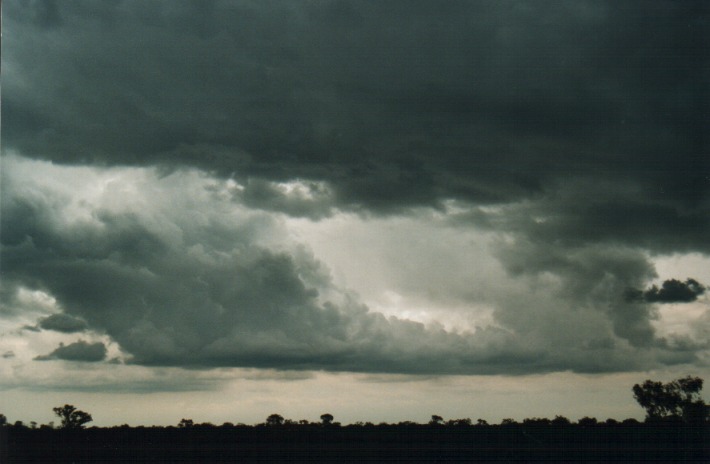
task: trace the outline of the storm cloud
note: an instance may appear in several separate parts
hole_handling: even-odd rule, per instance
[[[657,335],[658,303],[697,300],[705,286],[696,280],[672,281],[647,289],[657,276],[653,256],[710,252],[710,150],[706,128],[710,126],[708,4],[702,1],[632,0],[516,1],[285,1],[58,2],[6,0],[3,11],[2,309],[9,315],[21,314],[16,296],[23,288],[47,293],[62,311],[40,320],[39,328],[67,333],[88,330],[109,336],[134,364],[193,367],[236,366],[285,369],[417,373],[520,373],[568,370],[587,372],[628,370],[697,362],[707,337],[673,345]],[[428,260],[397,260],[401,288],[434,302],[489,309],[489,321],[457,330],[379,313],[335,278],[328,266],[294,235],[288,221],[326,222],[344,217],[363,220],[404,217],[431,223],[461,238],[457,245],[486,236],[485,259],[462,264],[455,249],[443,265],[430,257],[445,245],[414,241],[390,246],[406,256],[427,255]],[[46,355],[58,359],[98,356],[99,346],[77,341]],[[353,265],[366,267],[363,250],[352,250]],[[416,268],[437,266],[437,276]]]
[[[264,2],[101,2],[5,2],[3,117],[4,145],[30,155],[67,163],[193,166],[223,175],[276,183],[296,179],[326,182],[339,206],[385,212],[421,205],[436,206],[449,197],[486,205],[504,203],[546,195],[571,176],[587,181],[602,178],[622,183],[637,194],[638,203],[625,203],[626,198],[582,205],[596,219],[608,219],[607,230],[627,232],[627,220],[617,224],[611,219],[633,217],[639,232],[651,216],[672,230],[707,225],[709,188],[706,126],[709,122],[707,6],[703,1],[612,1],[390,2],[349,1],[297,2],[275,0]]]
[[[159,186],[162,193],[137,209],[129,197],[115,203],[111,186],[99,194],[94,191],[93,205],[71,197],[65,184],[55,189],[34,185],[18,171],[24,163],[19,160],[12,179],[24,178],[19,188],[12,181],[4,182],[3,207],[4,272],[9,282],[33,285],[57,298],[68,318],[86,320],[91,330],[111,336],[130,357],[130,362],[149,365],[208,366],[239,366],[393,372],[494,370],[500,349],[512,357],[527,356],[524,348],[509,342],[505,331],[489,329],[475,339],[427,327],[422,324],[372,313],[352,295],[333,286],[326,268],[296,243],[289,246],[281,226],[267,215],[234,208],[228,183],[216,183],[192,173],[179,173],[160,179],[143,173],[128,186],[133,170],[115,178],[112,172],[95,183],[103,186],[106,178],[114,178],[115,187],[134,191]],[[42,358],[68,359],[86,346],[72,344]],[[177,208],[184,201],[198,208]],[[23,196],[32,191],[32,201]]]
[[[631,251],[604,252],[591,249],[572,255],[549,251],[543,259],[538,248],[516,245],[515,257],[528,266],[525,277],[503,297],[496,297],[495,323],[471,332],[456,332],[371,311],[356,295],[335,285],[327,267],[306,248],[290,239],[284,222],[264,212],[235,204],[233,192],[240,189],[230,181],[220,181],[189,170],[162,177],[139,169],[94,171],[88,184],[67,184],[62,181],[87,171],[83,168],[63,168],[17,158],[5,161],[3,189],[3,272],[11,286],[28,286],[52,294],[65,313],[48,317],[39,326],[67,327],[53,322],[86,321],[90,330],[110,336],[128,356],[127,362],[147,365],[207,367],[220,366],[414,373],[522,373],[569,369],[577,371],[610,371],[694,360],[694,350],[668,351],[654,336],[646,304],[627,304],[622,289],[641,283],[654,272],[641,254]],[[72,344],[41,358],[69,359],[90,350],[96,356],[97,347]],[[535,265],[554,270],[563,280],[545,284],[543,292],[535,291]],[[53,186],[30,178],[38,171],[55,180]],[[517,273],[513,258],[500,256],[511,274]],[[586,300],[581,311],[573,309],[581,294]]]

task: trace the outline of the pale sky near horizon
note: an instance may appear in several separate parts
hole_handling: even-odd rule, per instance
[[[274,412],[292,419],[316,420],[326,411],[342,422],[476,418],[497,422],[506,417],[643,418],[630,387],[649,378],[666,381],[689,374],[710,380],[710,151],[707,132],[710,121],[708,3],[701,1],[632,0],[389,1],[32,1],[6,0],[2,6],[2,152],[0,180],[0,412],[14,420],[50,422],[52,407],[68,403],[92,413],[96,424],[175,424],[184,417],[200,422],[258,423]]]

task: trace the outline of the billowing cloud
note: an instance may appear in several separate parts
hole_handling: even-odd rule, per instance
[[[363,304],[358,296],[335,285],[327,267],[304,246],[292,238],[284,219],[234,202],[238,184],[184,169],[165,176],[143,169],[107,169],[67,168],[11,157],[4,160],[2,241],[4,274],[17,291],[26,286],[52,296],[63,310],[62,321],[86,321],[90,330],[110,336],[129,357],[130,362],[144,365],[205,367],[222,366],[373,372],[430,373],[526,373],[569,369],[582,372],[613,371],[694,361],[696,348],[670,349],[654,338],[649,305],[626,303],[622,290],[643,284],[654,272],[642,252],[586,247],[575,253],[518,242],[497,246],[509,283],[484,295],[451,295],[462,300],[480,299],[493,307],[494,323],[459,332],[375,312]],[[63,346],[44,358],[99,360],[99,344],[80,343]],[[63,182],[88,173],[85,184]]]
[[[38,327],[45,330],[52,330],[60,332],[69,333],[80,332],[88,328],[86,321],[63,313],[54,314],[41,319],[38,323]]]
[[[509,357],[530,356],[502,330],[490,329],[473,338],[370,312],[356,297],[335,287],[323,265],[298,243],[290,243],[282,224],[264,213],[248,211],[233,203],[230,182],[216,181],[192,172],[180,172],[163,178],[138,170],[99,172],[93,182],[77,188],[61,183],[61,168],[57,174],[55,186],[41,185],[24,177],[43,169],[56,170],[48,165],[15,160],[6,161],[8,177],[3,184],[4,269],[9,281],[36,286],[56,298],[68,318],[85,320],[92,330],[109,335],[131,356],[131,362],[148,365],[207,366],[244,366],[332,370],[413,372],[434,370],[440,372],[495,370],[494,362],[503,350]],[[49,358],[76,358],[74,351],[87,346],[73,344],[50,353]],[[83,189],[91,190],[92,200],[84,198]],[[146,198],[143,188],[154,193]],[[193,207],[179,207],[185,201]],[[132,196],[143,199],[138,205]]]
[[[243,202],[247,206],[273,211],[282,212],[294,217],[305,217],[316,220],[332,215],[335,200],[332,192],[324,183],[294,181],[286,183],[278,183],[255,179],[250,179],[245,186],[234,191],[234,200]]]
[[[84,362],[99,362],[105,359],[107,352],[106,346],[101,342],[90,343],[82,340],[66,345],[62,344],[49,354],[36,357],[35,359],[40,361],[51,360],[62,360]]]

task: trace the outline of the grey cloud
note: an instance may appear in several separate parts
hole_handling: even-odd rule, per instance
[[[652,322],[657,318],[656,308],[651,304],[666,299],[690,299],[701,286],[697,282],[684,284],[680,282],[666,284],[667,289],[635,290],[644,287],[657,276],[646,250],[662,253],[698,251],[705,253],[710,251],[702,238],[710,228],[709,216],[700,210],[694,211],[680,207],[667,200],[652,205],[645,202],[650,193],[638,185],[608,178],[593,182],[581,176],[571,175],[569,179],[559,180],[554,191],[524,201],[493,207],[469,207],[462,212],[453,215],[452,224],[464,227],[474,226],[491,232],[503,233],[508,237],[495,245],[497,255],[510,276],[529,283],[531,296],[520,296],[524,304],[513,301],[498,307],[495,317],[510,327],[539,328],[553,338],[557,336],[553,332],[575,324],[574,319],[603,314],[611,325],[611,332],[629,344],[639,347],[666,346],[666,341],[656,335]],[[597,320],[582,319],[583,323],[597,329],[588,331],[578,329],[569,331],[592,346],[607,344],[613,339],[595,338],[604,333]],[[555,296],[549,304],[566,306],[570,310],[559,313],[533,303],[540,288]],[[694,356],[689,352],[675,354],[666,359]],[[533,319],[552,319],[545,323],[534,323]]]
[[[75,363],[63,366],[41,382],[28,383],[19,379],[3,379],[3,388],[23,387],[31,391],[43,393],[52,391],[71,392],[123,393],[134,394],[164,392],[184,392],[217,390],[227,377],[219,371],[202,371],[192,370],[188,372],[183,369],[175,368],[144,368],[140,366],[131,366],[123,364],[115,364],[108,369],[100,367],[95,363]],[[113,363],[110,359],[107,363]]]
[[[10,359],[15,357],[15,353],[13,351],[9,350],[9,351],[4,352],[1,357],[5,359]]]
[[[536,242],[565,247],[581,247],[592,244],[648,249],[658,253],[693,252],[710,253],[708,242],[703,238],[710,229],[710,203],[705,199],[694,208],[689,208],[666,199],[651,202],[647,200],[663,190],[660,185],[652,190],[641,186],[630,180],[610,178],[592,180],[571,174],[568,179],[560,180],[550,192],[527,200],[493,208],[471,207],[457,215],[453,222],[462,226],[472,225],[494,231],[502,231],[525,235],[528,239]]]
[[[559,182],[574,174],[592,185],[605,178],[638,188],[643,193],[601,204],[579,188],[575,207],[562,216],[556,230],[571,239],[578,230],[604,241],[639,230],[646,246],[657,246],[645,230],[658,226],[665,249],[674,249],[671,239],[678,236],[678,249],[708,249],[700,230],[708,230],[707,130],[709,101],[706,83],[708,9],[704,1],[670,2],[664,0],[499,2],[324,1],[294,3],[286,0],[230,2],[14,2],[4,5],[3,147],[58,162],[130,165],[195,166],[225,177],[234,175],[251,187],[245,198],[253,205],[305,217],[328,215],[331,205],[287,201],[272,190],[272,183],[301,179],[326,183],[333,191],[333,207],[393,213],[414,206],[440,206],[442,200],[453,198],[480,204],[502,204],[556,194]],[[608,236],[583,226],[594,219],[608,223]]]
[[[596,245],[574,246],[564,246],[528,240],[522,236],[513,243],[500,244],[498,251],[499,257],[509,273],[530,282],[532,296],[538,291],[535,287],[540,285],[543,292],[551,292],[550,304],[569,307],[568,311],[555,311],[548,308],[528,309],[534,296],[504,305],[497,310],[497,318],[506,323],[524,330],[542,329],[550,337],[560,337],[554,331],[565,330],[572,337],[591,337],[586,343],[597,344],[596,338],[604,332],[604,324],[610,324],[611,333],[634,346],[646,347],[658,344],[651,322],[655,317],[653,309],[648,305],[629,302],[626,293],[628,288],[638,286],[654,277],[655,270],[644,254],[636,250],[620,247],[607,247]],[[571,329],[576,324],[580,324],[592,330]],[[532,318],[549,319],[544,323],[533,323]],[[529,319],[521,316],[530,313]]]
[[[314,378],[314,374],[308,371],[280,370],[256,369],[248,370],[243,374],[243,379],[260,381],[267,380],[273,380],[289,382],[295,382]]]
[[[39,360],[61,360],[85,362],[99,362],[105,359],[107,352],[105,345],[101,342],[91,343],[81,340],[67,345],[62,344],[48,355],[39,356],[34,359]]]
[[[299,183],[290,187],[258,179],[250,179],[242,190],[235,193],[235,200],[242,202],[248,206],[261,209],[282,212],[294,217],[306,217],[317,220],[331,215],[335,201],[333,194],[327,187],[313,182]]]
[[[635,290],[643,287],[657,275],[644,249],[667,252],[675,251],[705,250],[706,246],[700,237],[710,228],[705,216],[676,211],[672,206],[644,206],[640,198],[644,193],[633,186],[606,181],[595,185],[573,178],[562,183],[555,193],[524,202],[493,208],[473,208],[456,216],[452,223],[465,226],[475,225],[486,230],[507,233],[510,239],[499,241],[496,253],[510,276],[529,281],[534,293],[538,284],[558,298],[551,304],[564,305],[572,310],[560,315],[544,307],[532,312],[514,302],[499,308],[495,317],[511,326],[524,325],[532,328],[541,327],[547,332],[564,329],[559,325],[570,324],[576,313],[604,314],[611,323],[613,334],[634,346],[645,347],[665,345],[665,341],[657,337],[652,322],[658,317],[652,303],[673,298],[689,298],[702,288],[697,282],[668,282],[663,289]],[[561,317],[563,322],[536,324],[520,315],[531,313],[536,319]],[[584,330],[571,332],[579,336]],[[592,331],[590,335],[596,336],[600,333]]]
[[[206,203],[197,208],[205,219],[195,222],[173,206],[181,197],[193,198],[195,191],[184,191],[184,182],[178,182],[169,203],[153,205],[149,211],[120,213],[98,210],[92,214],[93,222],[71,220],[66,210],[47,200],[54,197],[49,190],[38,196],[48,201],[21,202],[13,182],[3,183],[4,228],[3,259],[4,271],[12,281],[37,286],[56,297],[68,316],[88,321],[90,328],[110,335],[139,364],[203,367],[216,366],[241,366],[368,371],[414,371],[434,369],[444,371],[487,369],[488,347],[451,334],[429,331],[422,325],[375,315],[344,294],[339,302],[321,301],[320,294],[337,293],[323,267],[304,251],[272,251],[257,244],[256,236],[268,235],[270,223],[259,226],[259,218],[243,227],[221,228],[219,206],[212,211]],[[76,344],[61,348],[43,358],[80,359],[87,344]],[[25,222],[12,220],[17,214],[32,218]],[[164,231],[177,229],[181,233],[173,237]],[[264,231],[249,238],[251,228]],[[160,218],[161,224],[147,225]]]
[[[38,323],[38,327],[45,330],[52,330],[65,333],[72,333],[84,331],[88,328],[86,321],[63,313],[59,313],[41,319]]]
[[[48,3],[7,0],[3,12],[3,150],[68,164],[155,166],[169,179],[186,166],[236,183],[227,196],[236,204],[318,221],[340,210],[382,214],[417,213],[419,206],[442,210],[453,204],[463,209],[457,224],[507,237],[492,246],[507,274],[499,289],[446,284],[447,272],[433,280],[439,288],[454,289],[451,301],[489,305],[499,326],[460,336],[377,316],[340,293],[315,258],[261,242],[278,227],[263,216],[236,225],[206,210],[182,217],[175,211],[200,209],[185,201],[148,219],[152,212],[93,210],[98,227],[54,217],[68,199],[36,191],[3,197],[2,243],[5,289],[21,285],[49,290],[71,314],[110,336],[139,363],[155,365],[242,366],[418,373],[434,369],[449,372],[533,372],[562,369],[592,372],[648,368],[660,363],[695,362],[697,349],[677,350],[655,333],[656,303],[678,296],[662,289],[631,301],[627,289],[645,289],[656,274],[647,254],[710,253],[710,161],[706,128],[710,126],[708,6],[702,1],[672,2],[662,0],[445,2],[395,1],[91,2]],[[401,287],[427,291],[435,284],[415,280]]]
[[[57,188],[37,183],[31,176],[43,168],[36,166],[24,178],[19,167],[10,163],[2,187],[2,245],[3,273],[9,283],[42,290],[56,298],[66,316],[86,321],[90,329],[109,335],[136,365],[206,368],[220,366],[417,374],[472,373],[487,374],[544,372],[560,370],[591,372],[649,368],[661,362],[692,362],[695,352],[671,353],[654,338],[649,307],[624,302],[622,295],[625,288],[642,286],[654,272],[640,252],[590,247],[573,252],[521,241],[508,250],[501,246],[500,257],[510,273],[533,284],[551,272],[561,280],[530,289],[518,285],[495,310],[496,321],[499,325],[459,334],[372,312],[353,295],[334,286],[327,269],[306,250],[290,243],[278,222],[263,213],[235,209],[228,182],[179,172],[129,185],[126,191],[145,187],[139,205],[126,198],[124,206],[101,207],[103,196],[94,197],[95,205],[78,202],[68,194],[67,201],[55,202]],[[45,358],[73,359],[106,357],[103,345],[81,342],[57,349]]]
[[[655,285],[644,291],[633,289],[629,289],[626,295],[630,301],[645,301],[651,303],[686,303],[695,301],[700,295],[704,294],[706,288],[694,279],[689,278],[684,282],[674,279],[664,281],[660,289]]]
[[[100,380],[91,382],[77,383],[76,381],[54,382],[50,384],[34,385],[24,387],[32,391],[43,392],[50,391],[55,392],[59,391],[76,392],[134,394],[162,392],[188,392],[195,391],[216,390],[223,379],[191,379],[183,374],[180,378],[143,380],[128,379],[124,381],[113,379],[109,382]]]

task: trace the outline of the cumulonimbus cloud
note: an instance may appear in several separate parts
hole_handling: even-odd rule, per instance
[[[235,203],[234,186],[230,181],[216,179],[195,171],[181,171],[162,177],[143,169],[93,170],[90,184],[65,184],[62,177],[73,178],[87,168],[64,168],[17,158],[5,161],[2,203],[3,211],[2,236],[5,286],[37,288],[55,297],[66,321],[86,321],[90,330],[108,335],[129,356],[130,362],[147,365],[205,367],[228,366],[413,373],[524,373],[568,369],[587,372],[632,369],[664,363],[693,362],[694,350],[669,352],[655,341],[646,306],[624,303],[621,290],[630,283],[637,284],[653,272],[641,254],[590,248],[569,254],[522,243],[499,257],[514,276],[518,258],[532,280],[537,270],[566,277],[540,293],[524,286],[493,301],[496,324],[465,334],[372,312],[355,295],[334,285],[326,266],[290,237],[282,221],[270,214]],[[99,358],[99,347],[71,344],[47,356],[58,359]],[[573,309],[583,299],[589,299],[588,308]]]
[[[64,312],[39,323],[47,329],[71,332],[82,327],[109,335],[138,363],[155,365],[238,366],[400,372],[535,372],[559,369],[607,371],[695,361],[697,346],[671,350],[655,336],[653,304],[700,295],[688,283],[644,291],[635,302],[623,297],[627,288],[643,289],[656,276],[648,254],[710,253],[710,194],[705,81],[707,15],[698,2],[583,0],[560,2],[474,2],[346,1],[142,2],[30,2],[7,0],[3,6],[3,120],[2,243],[3,279],[0,296],[10,302],[19,288],[39,289],[56,298]],[[459,230],[484,230],[500,238],[490,249],[504,270],[502,289],[487,297],[494,323],[471,334],[449,332],[370,311],[357,297],[334,284],[325,265],[292,238],[282,223],[284,215],[317,222],[344,212],[384,216],[421,214],[422,209],[446,215]]]

